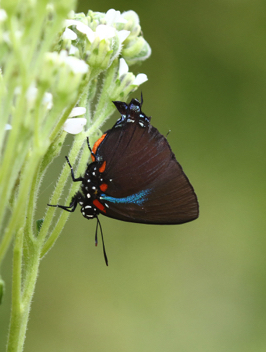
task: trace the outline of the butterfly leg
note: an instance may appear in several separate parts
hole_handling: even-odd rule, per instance
[[[89,137],[87,137],[87,141],[88,149],[89,149],[91,154],[95,159],[96,161],[96,156],[94,152],[92,150],[90,146],[89,139]]]
[[[83,177],[75,178],[73,168],[69,161],[68,157],[67,156],[65,157],[69,166],[71,170],[71,174],[73,182],[76,182],[83,181]]]
[[[70,212],[74,212],[78,203],[78,202],[80,198],[80,193],[78,192],[72,199],[70,205],[68,206],[59,205],[55,205],[47,204],[48,206],[57,207],[58,207],[66,211]],[[73,182],[81,182],[83,181],[83,177],[75,178],[75,177],[72,165],[71,165],[67,156],[65,157],[69,166],[71,170],[71,175]]]
[[[75,195],[72,199],[72,200],[69,206],[58,205],[54,205],[48,204],[46,205],[53,207],[57,207],[69,212],[74,212],[78,203],[78,197]]]

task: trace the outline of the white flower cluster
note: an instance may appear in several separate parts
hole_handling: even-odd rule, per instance
[[[77,90],[85,76],[90,79],[109,68],[115,59],[119,62],[115,79],[110,89],[110,98],[116,99],[122,91],[125,98],[140,85],[148,80],[147,76],[141,73],[136,76],[130,71],[128,66],[145,59],[151,54],[151,49],[142,36],[138,15],[133,11],[122,12],[111,9],[105,13],[88,11],[87,17],[84,13],[70,14],[70,19],[65,20],[64,26],[59,44],[59,50],[46,53],[44,63],[39,77],[38,84],[42,84],[47,87],[53,85],[54,89],[48,89],[52,92],[40,92],[35,81],[29,86],[26,97],[29,108],[33,108],[38,95],[42,93],[42,106],[49,111],[53,105],[53,94],[66,96]],[[76,134],[82,131],[87,122],[84,116],[86,112],[86,108],[75,107],[63,127],[66,132]],[[12,45],[8,31],[2,29],[2,40],[8,45]],[[5,10],[0,9],[0,28],[7,20],[8,16]],[[23,34],[17,30],[14,35],[18,38]],[[20,94],[19,86],[15,94]],[[7,124],[6,129],[11,128]]]
[[[65,29],[62,35],[62,39],[65,45],[65,49],[64,53],[68,52],[68,61],[71,57],[77,60],[72,63],[77,65],[76,71],[81,66],[79,60],[85,60],[91,70],[96,68],[103,70],[109,67],[115,58],[121,55],[119,62],[119,68],[117,74],[122,86],[131,86],[133,90],[148,80],[146,74],[140,73],[135,77],[129,70],[128,63],[132,64],[145,59],[151,54],[151,50],[148,44],[141,35],[141,30],[138,16],[134,11],[122,12],[111,9],[104,13],[90,11],[86,17],[83,13],[72,15],[73,18],[65,21]],[[80,116],[81,114],[75,114],[75,110],[66,122],[64,126],[64,130],[69,133],[76,134],[82,131],[86,122],[86,118],[72,118],[75,116]],[[130,55],[127,55],[128,51],[130,51]],[[82,115],[87,111],[85,110]]]
[[[70,19],[65,21],[66,28],[63,34],[64,39],[77,40],[77,34],[72,30],[68,27],[74,26],[79,33],[85,34],[91,45],[96,41],[108,40],[113,38],[117,35],[119,39],[120,46],[130,34],[129,30],[116,30],[116,24],[123,23],[127,23],[127,21],[120,13],[120,12],[113,9],[109,9],[106,14],[102,13],[97,13],[93,14],[91,11],[91,16],[86,17],[82,14],[78,14],[77,17],[79,19]]]
[[[129,11],[122,13],[113,9],[109,9],[106,13],[94,12],[90,11],[86,17],[84,13],[73,14],[73,18],[65,21],[65,29],[62,35],[63,43],[63,48],[67,49],[70,55],[74,55],[85,60],[90,66],[100,69],[105,69],[109,67],[115,58],[121,55],[126,61],[129,66],[140,61],[144,60],[150,56],[151,52],[150,46],[143,38],[138,16],[134,11]]]

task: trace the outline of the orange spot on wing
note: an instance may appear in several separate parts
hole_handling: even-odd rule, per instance
[[[95,142],[93,147],[92,150],[92,151],[95,155],[97,151],[97,149],[104,139],[106,137],[107,133],[104,134]],[[92,155],[91,154],[92,161],[95,161],[95,157]]]
[[[105,171],[106,166],[106,162],[105,160],[99,169],[99,172],[102,173]]]
[[[94,200],[93,201],[94,206],[100,210],[101,211],[105,213],[106,213],[106,210],[104,206],[96,199]]]
[[[102,192],[105,192],[107,190],[108,186],[108,185],[104,183],[100,185],[100,188]]]

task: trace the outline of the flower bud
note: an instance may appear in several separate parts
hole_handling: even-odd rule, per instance
[[[135,12],[131,10],[130,11],[124,12],[122,15],[122,16],[126,21],[127,22],[123,25],[119,25],[121,26],[119,27],[130,31],[130,35],[128,39],[128,41],[129,41],[139,36],[141,32],[141,27],[139,23],[139,18],[136,12]]]
[[[121,53],[122,57],[126,60],[128,65],[132,65],[148,58],[151,54],[151,49],[148,43],[143,37],[141,33],[141,28],[139,22],[139,17],[133,10],[122,13],[122,17],[126,20],[126,23],[121,23],[117,24],[117,28],[121,30],[127,30],[131,32],[126,39],[123,44],[123,48]]]
[[[102,70],[103,70],[109,67],[110,63],[110,58],[113,51],[111,49],[109,40],[103,39],[101,41],[100,37],[96,37],[93,41],[94,42],[88,44],[88,48],[87,53],[88,57],[87,62],[91,67],[98,68]]]

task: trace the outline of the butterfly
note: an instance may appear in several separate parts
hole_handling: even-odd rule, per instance
[[[97,218],[96,235],[96,245],[98,224],[102,233],[102,229],[98,218],[99,214],[119,220],[138,223],[151,224],[182,224],[196,219],[199,214],[199,206],[196,194],[181,166],[177,161],[166,138],[154,127],[150,123],[151,118],[146,116],[141,109],[144,100],[141,95],[141,102],[133,98],[129,104],[119,101],[113,102],[121,115],[113,127],[103,134],[95,143],[92,149],[87,138],[88,147],[91,153],[92,162],[88,164],[84,176],[76,178],[72,167],[67,157],[66,158],[71,170],[71,174],[73,182],[81,182],[81,189],[73,197],[69,206],[57,205],[50,205],[71,212],[75,210],[78,204],[81,206],[81,213],[87,219]],[[103,242],[105,260],[108,265],[105,249]]]

